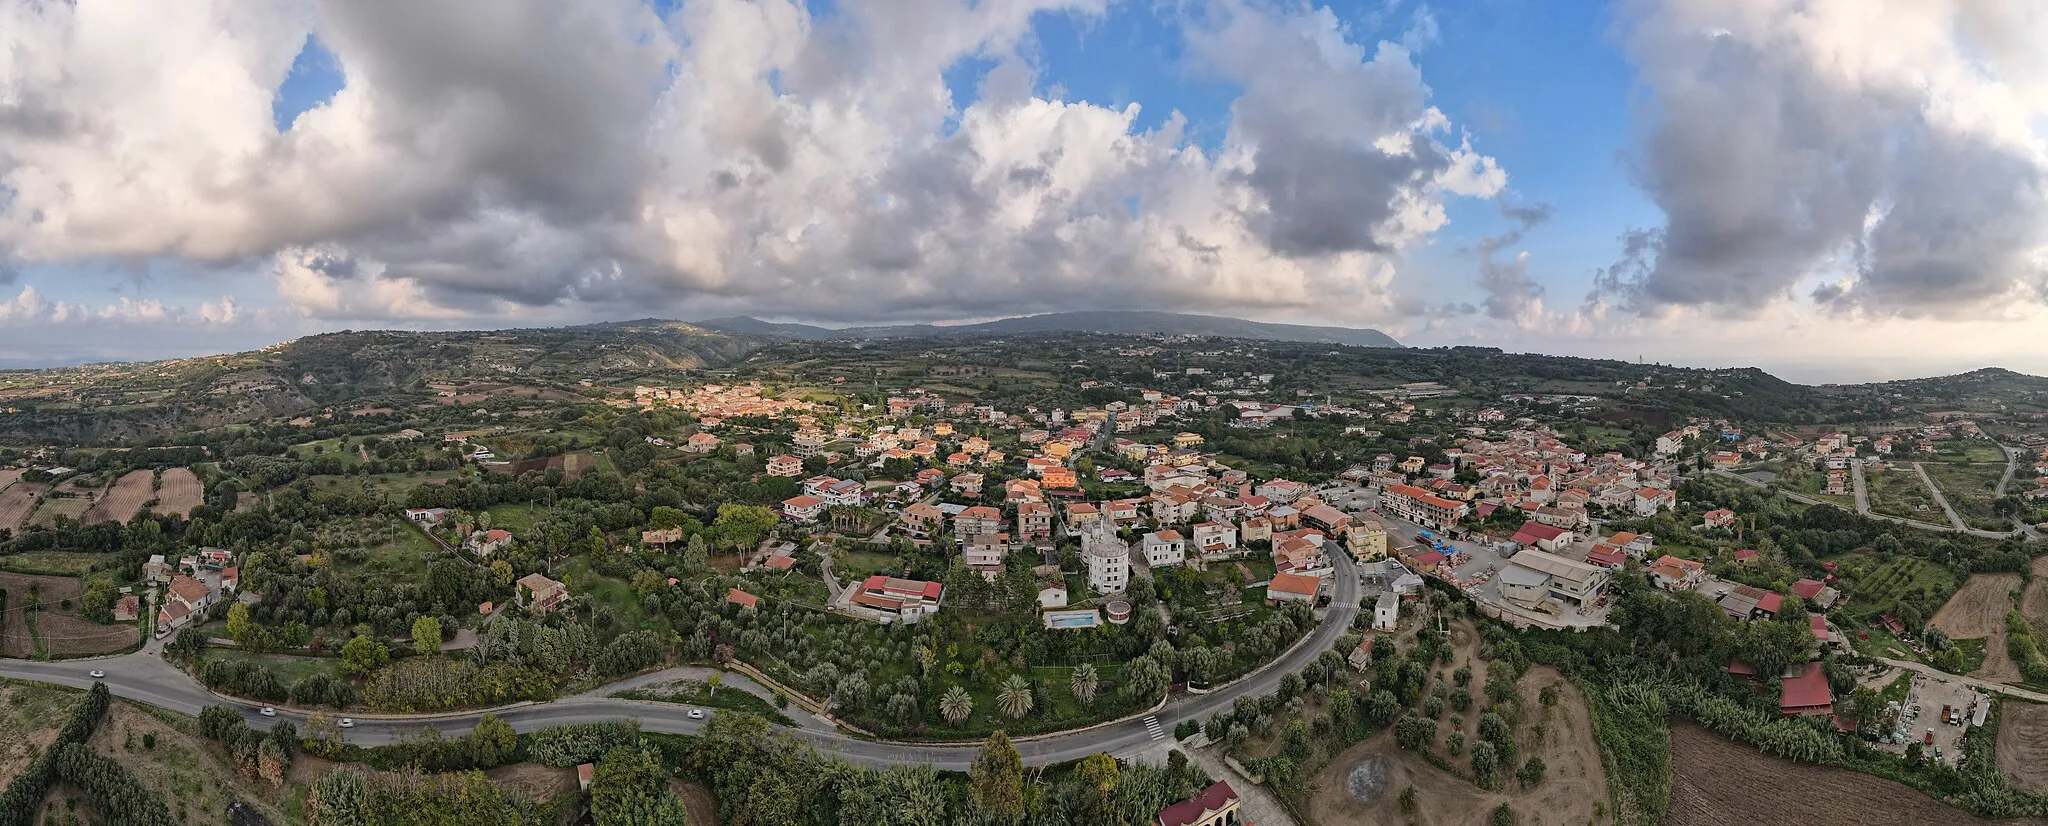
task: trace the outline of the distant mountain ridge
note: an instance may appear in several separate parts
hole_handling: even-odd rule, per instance
[[[873,326],[834,329],[802,324],[775,323],[744,316],[694,321],[698,327],[738,334],[781,337],[803,340],[845,340],[1071,332],[1208,336],[1396,348],[1404,345],[1377,329],[1317,326],[1260,322],[1228,317],[1154,311],[1076,311],[1006,318],[987,322],[945,326],[925,324]]]

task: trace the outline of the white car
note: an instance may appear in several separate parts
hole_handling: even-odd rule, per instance
[[[352,718],[342,718],[337,725],[341,728],[353,728],[355,724]]]
[[[94,678],[103,678],[107,675],[103,670],[96,669],[89,671],[89,675]]]
[[[272,706],[264,706],[259,709],[259,715],[267,717],[275,717],[277,712]]]
[[[700,709],[690,709],[688,716],[690,719],[697,720],[701,720],[705,718],[705,713]]]

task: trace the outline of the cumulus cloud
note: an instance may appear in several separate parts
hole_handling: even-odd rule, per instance
[[[1626,236],[1622,261],[1600,273],[1601,292],[1593,300],[1655,314],[1672,307],[1703,307],[1725,314],[1751,314],[1788,296],[1807,278],[1824,279],[1809,295],[1829,307],[1877,316],[1982,317],[2021,297],[2039,298],[2048,283],[2048,143],[2040,128],[2048,109],[2048,60],[2037,46],[2048,33],[2048,14],[2025,0],[1638,0],[1623,14],[1626,45],[1647,95],[1630,170],[1666,215],[1663,227]]]
[[[1195,145],[1178,115],[1141,129],[1138,112],[1037,93],[1030,33],[1045,14],[1102,15],[1108,0],[879,0],[844,3],[824,17],[791,0],[688,0],[665,19],[635,0],[151,2],[0,0],[0,194],[0,249],[33,263],[163,255],[224,264],[265,261],[280,298],[308,319],[451,319],[504,312],[561,318],[750,311],[833,320],[957,317],[1112,305],[1227,310],[1345,307],[1359,321],[1387,315],[1402,303],[1391,283],[1402,254],[1446,225],[1445,200],[1499,193],[1507,176],[1434,109],[1408,46],[1358,41],[1328,10],[1247,0],[1202,2],[1184,31],[1192,64],[1240,89],[1219,146]],[[278,129],[271,99],[310,37],[331,53],[345,79],[339,93]],[[955,100],[944,73],[970,57],[994,64],[975,101]],[[1434,20],[1421,9],[1407,38],[1415,46],[1433,40]],[[234,319],[230,303],[199,315]]]
[[[1524,249],[1505,261],[1494,257],[1502,250],[1520,243],[1525,233],[1552,217],[1553,209],[1547,204],[1516,205],[1503,201],[1499,205],[1502,216],[1516,223],[1508,231],[1499,235],[1482,237],[1475,246],[1480,268],[1479,285],[1486,297],[1483,304],[1486,315],[1492,319],[1513,321],[1526,326],[1542,315],[1543,285],[1532,278],[1528,271],[1529,253]]]

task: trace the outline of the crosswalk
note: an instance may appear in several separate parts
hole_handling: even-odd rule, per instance
[[[1156,717],[1147,715],[1142,721],[1148,732],[1151,739],[1155,740],[1165,738],[1165,733],[1160,723]]]

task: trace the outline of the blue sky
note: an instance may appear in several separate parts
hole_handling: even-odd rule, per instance
[[[2048,17],[2018,0],[1870,5],[1854,0],[1630,0],[1600,3],[1235,0],[840,0],[464,1],[378,10],[356,5],[96,0],[54,7],[0,0],[0,46],[22,56],[0,78],[38,108],[0,122],[0,366],[200,353],[346,327],[476,328],[574,323],[651,314],[690,319],[738,313],[827,324],[962,320],[1078,308],[1151,308],[1382,328],[1407,341],[1711,364],[1757,363],[1803,379],[1870,378],[2003,364],[2048,373],[2048,66],[2028,44],[2048,34]],[[1023,66],[1030,94],[1011,95]]]

